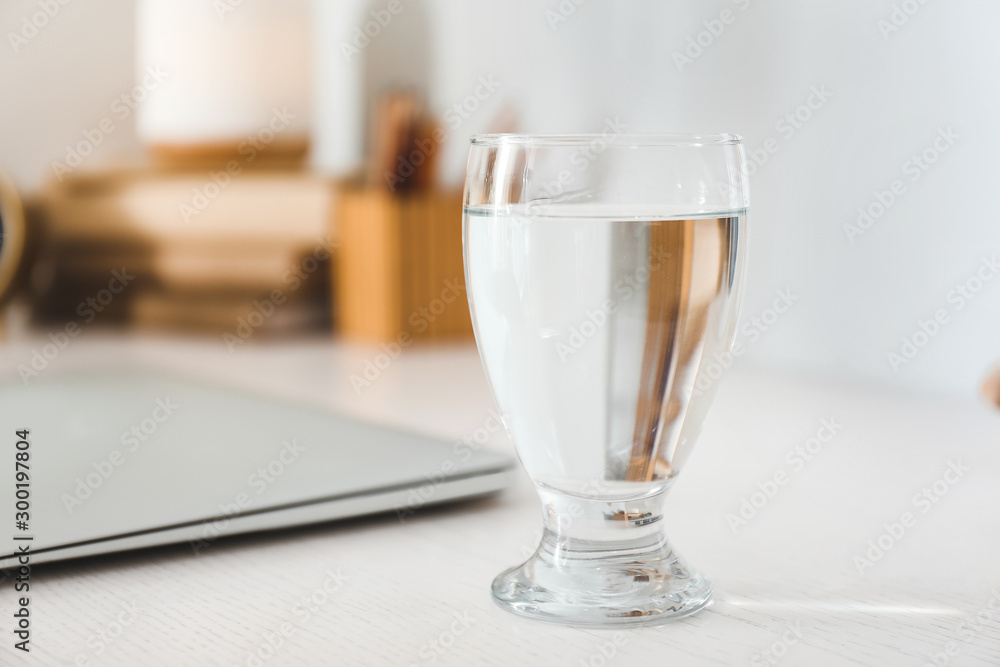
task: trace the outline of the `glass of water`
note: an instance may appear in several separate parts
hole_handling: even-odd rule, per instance
[[[605,625],[654,623],[693,614],[711,601],[711,584],[681,559],[667,541],[663,518],[664,498],[692,450],[716,389],[718,373],[708,376],[705,366],[732,346],[744,273],[748,191],[742,139],[734,135],[484,135],[472,137],[465,192],[463,229],[466,279],[477,343],[494,396],[521,461],[542,499],[544,529],[540,545],[528,561],[497,576],[491,590],[501,606],[526,616],[569,623]]]

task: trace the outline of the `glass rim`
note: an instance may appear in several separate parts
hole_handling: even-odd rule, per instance
[[[653,146],[693,147],[706,146],[740,145],[744,142],[742,135],[729,133],[690,134],[684,133],[623,133],[617,134],[603,133],[547,134],[494,133],[490,134],[475,134],[470,137],[470,144],[487,146],[518,145],[558,146],[586,145],[598,139],[609,145],[626,147]]]

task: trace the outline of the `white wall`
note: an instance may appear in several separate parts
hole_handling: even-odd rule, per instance
[[[651,2],[511,0],[504,3],[471,3],[466,0],[400,0],[403,10],[349,63],[339,46],[390,0],[316,0],[317,87],[314,121],[317,166],[338,173],[359,166],[363,140],[363,100],[394,81],[428,86],[431,106],[440,113],[474,93],[480,76],[500,81],[500,87],[454,128],[444,149],[443,174],[456,184],[464,172],[465,136],[487,129],[505,104],[516,110],[522,132],[599,130],[608,116],[620,116],[633,131],[737,131],[754,150],[773,137],[779,148],[753,176],[753,219],[746,319],[764,314],[777,289],[790,288],[800,300],[756,341],[744,336],[751,355],[762,360],[856,374],[917,389],[972,396],[981,375],[1000,355],[1000,279],[990,282],[960,310],[948,298],[956,283],[973,277],[982,259],[1000,250],[1000,231],[990,197],[1000,176],[994,156],[1000,147],[999,41],[993,33],[1000,22],[1000,6],[992,0],[925,2],[899,30],[884,38],[876,24],[904,0]],[[72,0],[16,55],[7,40],[0,50],[0,82],[9,94],[0,128],[0,164],[23,187],[36,187],[48,167],[132,85],[133,5],[126,0]],[[852,244],[842,228],[896,178],[908,188],[884,216]],[[894,372],[885,356],[940,308],[950,319],[917,356]],[[910,156],[933,144],[938,128],[952,126],[961,138],[915,183],[901,169]],[[726,8],[735,17],[692,64],[679,71],[673,56]],[[808,99],[811,86],[824,86],[834,94],[792,137],[783,137],[775,123]],[[89,159],[137,150],[132,125],[123,123]],[[37,9],[37,1],[5,0],[0,5],[0,26],[6,34]],[[553,28],[549,22],[561,6],[576,8]]]
[[[132,0],[60,0],[45,3],[54,15],[48,17],[36,0],[3,0],[0,4],[0,89],[5,94],[0,119],[0,166],[21,189],[34,190],[51,174],[53,160],[65,160],[68,148],[85,140],[84,132],[97,130],[102,119],[109,117],[116,126],[85,159],[85,164],[95,164],[121,154],[133,155],[138,151],[132,116],[121,121],[111,110],[116,98],[129,92],[134,84],[134,8]],[[34,19],[42,28],[24,27]],[[21,43],[22,31],[31,36]]]

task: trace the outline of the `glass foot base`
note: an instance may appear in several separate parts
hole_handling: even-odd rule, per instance
[[[537,575],[538,563],[531,561],[506,571],[493,580],[492,591],[495,601],[508,611],[541,620],[572,624],[610,626],[664,623],[696,613],[711,603],[712,587],[710,583],[698,574],[682,576],[675,574],[650,576],[648,567],[637,564],[634,570],[624,569],[614,574],[610,572],[576,573],[566,578],[574,583],[572,591],[562,587],[549,587],[539,581],[551,577]]]
[[[534,555],[524,563],[500,574],[492,584],[492,595],[500,606],[512,612],[533,618],[560,623],[609,626],[656,624],[688,616],[708,606],[712,595],[711,583],[684,563],[670,546],[662,532],[661,514],[642,510],[658,508],[659,500],[655,499],[637,512],[633,506],[619,508],[610,502],[600,509],[588,504],[599,513],[586,512],[570,526],[546,523],[541,543]]]

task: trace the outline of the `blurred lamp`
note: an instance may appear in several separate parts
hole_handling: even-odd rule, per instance
[[[233,155],[242,146],[246,151],[249,139],[256,138],[267,145],[267,155],[306,153],[309,135],[311,50],[308,0],[169,0],[139,0],[137,7],[137,82],[149,81],[142,103],[137,105],[137,131],[141,140],[159,157]],[[154,84],[150,72],[158,73],[160,80]],[[281,114],[281,120],[275,124],[275,114]]]

